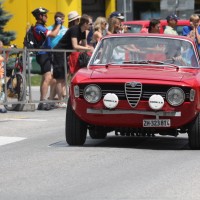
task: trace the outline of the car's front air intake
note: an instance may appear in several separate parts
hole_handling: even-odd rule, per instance
[[[128,82],[130,83],[125,83],[125,91],[126,97],[130,106],[134,108],[135,107],[136,107],[141,97],[142,91],[142,84],[138,82]]]

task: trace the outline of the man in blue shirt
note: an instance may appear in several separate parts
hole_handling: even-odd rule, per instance
[[[62,25],[60,28],[60,29],[57,35],[55,36],[57,37],[51,37],[50,40],[50,44],[51,48],[54,48],[58,43],[63,36],[66,32],[69,29],[67,28],[66,27]],[[60,12],[56,12],[55,16],[54,17],[55,23],[47,28],[49,29],[47,30],[51,30],[51,31],[55,29],[57,25],[56,19],[59,17],[60,18],[61,18],[63,23],[64,23],[65,17],[64,13]]]
[[[196,14],[192,14],[190,18],[190,24],[192,25],[188,26],[184,26],[183,28],[182,35],[185,36],[189,37],[197,42],[199,51],[200,49],[200,28],[199,24],[200,20],[198,15]]]
[[[63,96],[64,98],[66,95],[65,79],[55,79],[56,85],[56,91],[53,92],[56,92],[58,96],[58,100],[63,100]],[[51,37],[50,40],[50,44],[51,48],[54,48],[58,43],[61,39],[68,29],[64,26],[62,25],[56,37]],[[51,30],[51,31],[55,29],[57,25],[56,19],[59,18],[61,18],[63,23],[64,23],[65,17],[64,13],[60,12],[56,12],[56,14],[54,16],[55,23],[47,28],[49,29],[47,30]],[[57,107],[65,107],[67,106],[66,103],[59,103],[58,102]]]

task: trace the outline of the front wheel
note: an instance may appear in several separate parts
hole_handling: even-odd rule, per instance
[[[188,132],[189,144],[190,148],[193,149],[200,149],[200,115],[198,114],[197,116],[189,126]]]
[[[24,104],[18,104],[15,102],[19,101],[23,101],[25,99],[26,95],[26,80],[22,73],[17,73],[9,78],[7,82],[7,100],[9,104],[3,106],[9,111],[19,111],[23,110]],[[12,103],[13,101],[13,105]]]
[[[87,124],[80,119],[76,114],[72,108],[71,101],[72,100],[68,99],[68,103],[66,113],[66,124],[65,128],[66,142],[70,145],[79,146],[84,144],[86,140],[87,130]]]

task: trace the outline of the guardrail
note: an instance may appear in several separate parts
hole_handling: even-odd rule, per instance
[[[5,94],[5,98],[2,100],[0,100],[0,105],[19,104],[24,104],[41,103],[45,103],[50,102],[48,103],[57,102],[66,102],[67,99],[61,100],[46,100],[42,101],[33,99],[33,96],[31,87],[31,73],[32,63],[30,62],[31,58],[31,55],[37,52],[42,51],[53,53],[54,52],[62,52],[64,56],[64,62],[65,76],[66,90],[66,94],[68,93],[67,88],[68,88],[67,81],[67,60],[66,56],[65,56],[67,52],[75,52],[75,50],[66,50],[62,49],[58,50],[54,49],[31,49],[23,48],[25,49],[17,48],[1,48],[2,54],[1,54],[6,60],[6,55],[9,50],[10,53],[21,53],[22,57],[23,69],[23,74],[27,81],[25,81],[25,88],[27,88],[28,92],[29,95],[24,97],[22,100],[18,101],[11,101],[13,102],[8,101],[7,96],[8,89],[6,84],[8,79],[8,78],[6,75],[6,71],[7,65],[8,65],[6,61],[4,63],[4,74]]]

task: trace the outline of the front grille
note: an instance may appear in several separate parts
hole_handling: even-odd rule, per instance
[[[126,97],[131,107],[136,107],[139,102],[140,98],[141,98],[142,90],[142,84],[137,82],[130,82],[125,84],[125,89]]]
[[[126,83],[117,83],[119,84],[109,83],[101,84],[95,83],[101,88],[102,94],[102,98],[108,93],[114,93],[118,96],[119,100],[127,100],[132,108],[136,107],[140,100],[144,100],[148,101],[151,96],[155,94],[160,95],[165,99],[166,99],[166,95],[168,90],[172,87],[177,87],[173,85],[169,86],[170,85],[164,85],[142,84],[138,82],[130,82]],[[190,91],[191,88],[187,87],[183,87],[179,86],[185,93],[185,97],[186,97],[185,101],[189,101]],[[84,85],[79,85],[80,89],[80,98],[84,98],[83,97],[84,88],[88,85],[82,84]]]

